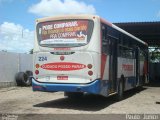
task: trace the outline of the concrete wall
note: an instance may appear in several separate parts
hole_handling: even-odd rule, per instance
[[[28,70],[32,71],[33,67],[33,60],[32,59],[33,55],[31,54],[19,54],[19,71],[24,71]]]
[[[22,54],[6,52],[0,52],[0,87],[3,87],[12,86],[16,85],[15,78],[15,74],[21,71],[24,72],[27,70],[31,70],[32,72],[32,55],[30,54]]]

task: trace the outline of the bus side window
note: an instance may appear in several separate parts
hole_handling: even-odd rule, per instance
[[[141,52],[140,50],[140,61],[144,61],[145,59],[145,55],[142,50]]]
[[[102,24],[101,28],[102,34],[102,53],[107,54],[109,54],[109,39],[107,39],[107,26],[103,24]]]
[[[135,57],[135,53],[133,49],[121,46],[119,46],[119,51],[118,49],[119,53],[118,51],[118,56],[124,58],[134,59]]]

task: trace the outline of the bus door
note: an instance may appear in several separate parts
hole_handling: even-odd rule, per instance
[[[140,54],[140,50],[137,46],[135,51],[136,65],[136,81],[135,85],[136,87],[139,83],[140,77],[140,56],[139,52]]]
[[[108,61],[107,67],[105,66],[107,69],[107,71],[103,74],[105,74],[103,78],[105,80],[109,80],[109,87],[108,92],[111,93],[115,92],[116,91],[117,77],[117,44],[118,38],[117,38],[113,36],[112,37],[112,33],[113,29],[103,24],[102,25],[102,54],[109,57],[107,57],[107,63]]]
[[[110,57],[109,62],[109,76],[110,88],[109,89],[110,93],[112,93],[116,91],[117,79],[117,39],[113,38],[114,37],[109,37],[110,41],[110,51],[109,49],[110,53],[109,55],[110,55],[109,59]]]

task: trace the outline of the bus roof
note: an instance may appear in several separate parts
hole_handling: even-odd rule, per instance
[[[54,20],[67,19],[76,19],[74,18],[79,19],[90,19],[99,18],[99,16],[95,15],[81,14],[79,15],[62,15],[51,17],[47,17],[36,19],[37,22],[41,22]]]
[[[102,22],[108,25],[122,33],[123,33],[128,36],[138,41],[138,42],[142,42],[141,43],[148,46],[148,44],[140,39],[131,34],[126,31],[111,23],[107,21],[102,18],[100,18]]]
[[[124,30],[113,24],[112,23],[112,27],[119,31],[132,38],[138,41],[138,42],[142,42],[141,43],[148,46],[148,44],[140,39],[131,34]]]

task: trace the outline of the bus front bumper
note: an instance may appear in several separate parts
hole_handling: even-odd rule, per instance
[[[33,78],[32,79],[32,87],[33,91],[37,91],[52,92],[60,91],[67,92],[85,92],[95,94],[104,94],[100,92],[104,91],[103,88],[107,89],[108,88],[108,84],[102,80],[96,80],[90,83],[86,84],[77,84],[65,83],[67,84],[63,83],[41,83],[37,81]],[[107,93],[106,91],[105,95]]]

